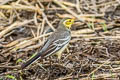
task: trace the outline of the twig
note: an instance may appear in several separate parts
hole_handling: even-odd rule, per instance
[[[33,38],[29,40],[24,41],[16,45],[11,51],[14,51],[18,49],[23,48],[29,45],[33,44],[34,41],[36,41],[42,37],[44,37],[50,35],[52,33],[46,33],[48,34],[44,34],[40,36]]]
[[[5,45],[2,46],[4,47],[11,47],[15,45],[24,40],[28,38],[21,38],[16,40],[15,40],[10,43],[9,43]]]
[[[46,21],[49,26],[50,26],[53,31],[55,31],[55,29],[50,22],[49,22],[47,17],[43,11],[42,15]]]
[[[0,0],[0,5],[6,4],[7,3],[13,0]]]
[[[52,2],[54,0],[40,0],[40,2]]]
[[[64,9],[75,17],[82,21],[86,21],[85,20],[80,18],[77,14],[68,8],[59,1],[57,0],[53,0],[54,2],[55,3],[62,7]]]
[[[0,5],[0,9],[10,9],[23,10],[29,10],[36,11],[37,9],[36,8],[32,6],[28,6],[22,5],[18,4],[20,5]]]
[[[67,6],[76,7],[76,4],[74,4],[70,2],[64,1],[60,1],[61,3],[67,5]]]
[[[81,16],[80,16],[68,8],[59,1],[55,0],[53,0],[54,2],[55,3],[62,7],[64,9],[75,17],[79,20],[85,22],[87,19],[87,21],[100,22],[106,22],[104,20],[96,19],[92,19],[91,21],[91,18],[81,18]]]
[[[4,68],[11,69],[20,69],[20,65],[13,66],[9,66],[5,65],[4,66],[0,66],[0,68]]]
[[[76,2],[76,8],[78,12],[79,13],[83,12],[80,10],[80,1],[78,0],[76,0],[77,4]]]
[[[86,37],[86,39],[120,39],[120,36],[103,36],[101,37]]]
[[[108,60],[95,69],[90,73],[87,75],[89,76],[94,73],[104,65],[108,63],[110,59],[108,59]]]
[[[23,25],[27,24],[33,21],[34,20],[26,20],[23,22],[16,22],[12,24],[12,25],[8,27],[4,30],[0,32],[0,38],[4,36],[5,34],[14,29],[22,26]]]

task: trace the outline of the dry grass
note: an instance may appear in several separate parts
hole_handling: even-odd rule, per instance
[[[119,0],[13,0],[1,0],[0,3],[0,80],[56,80],[84,80],[119,80],[120,72],[120,27],[120,14],[119,16],[120,10],[120,4]],[[37,62],[28,67],[24,70],[19,70],[20,64],[25,61],[31,56],[35,53],[39,51],[45,40],[47,36],[48,36],[53,32],[46,33],[49,28],[54,31],[57,26],[58,22],[64,17],[68,17],[72,18],[74,17],[81,21],[74,24],[72,28],[72,39],[68,48],[63,54],[62,58],[60,62],[59,62],[54,55],[45,59],[36,61]],[[41,64],[42,66],[44,68],[41,68]]]

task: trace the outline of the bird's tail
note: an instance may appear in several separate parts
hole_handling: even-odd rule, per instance
[[[23,69],[31,64],[40,58],[41,54],[42,53],[38,53],[34,55],[32,56],[34,57],[32,57],[27,61],[21,65],[21,69]]]

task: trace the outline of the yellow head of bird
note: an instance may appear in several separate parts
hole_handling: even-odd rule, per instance
[[[66,28],[70,29],[75,20],[74,18],[70,19],[66,19],[63,23]]]

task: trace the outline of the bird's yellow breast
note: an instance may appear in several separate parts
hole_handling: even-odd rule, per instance
[[[68,44],[67,43],[64,47],[57,52],[56,53],[56,54],[59,60],[60,59],[61,59],[62,52],[67,48]]]

